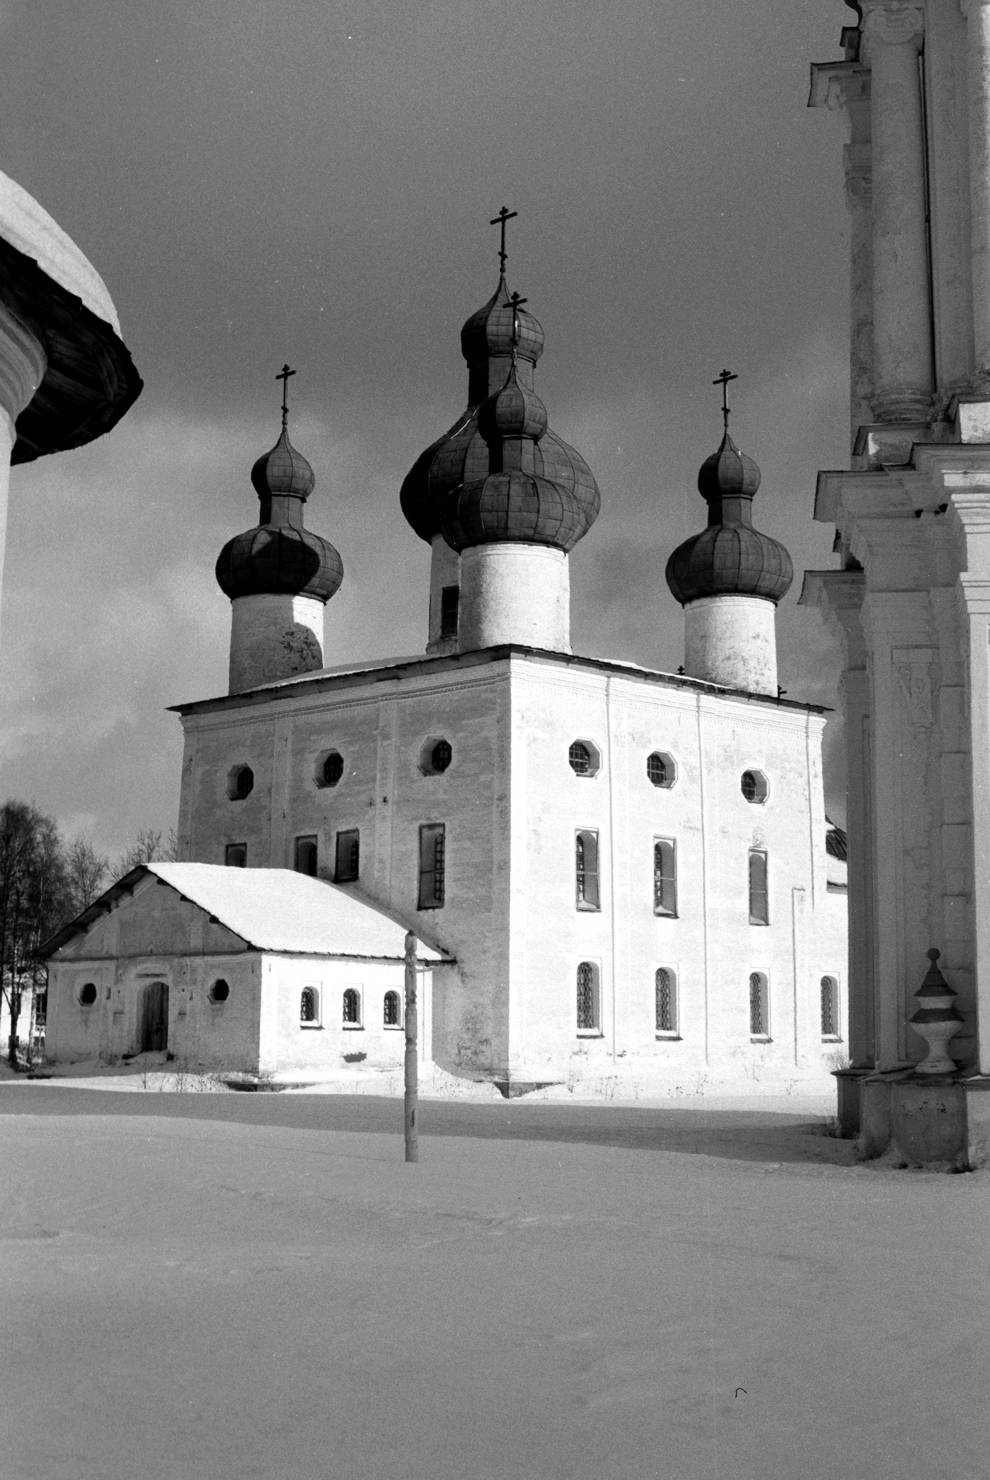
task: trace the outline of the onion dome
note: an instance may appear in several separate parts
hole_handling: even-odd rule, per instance
[[[261,505],[259,524],[226,542],[216,564],[216,580],[229,599],[255,594],[291,594],[312,597],[326,603],[339,588],[343,578],[343,563],[337,550],[324,538],[304,528],[303,506],[316,481],[311,465],[290,443],[284,409],[282,432],[273,448],[255,462],[250,476]]]
[[[739,451],[726,428],[720,448],[702,464],[698,478],[698,488],[708,504],[708,527],[679,546],[668,559],[665,575],[671,592],[682,605],[708,596],[741,595],[758,597],[777,604],[792,584],[793,568],[789,554],[782,544],[752,527],[752,500],[760,485],[760,470],[754,461]]]
[[[441,531],[441,511],[448,495],[455,489],[485,479],[491,470],[489,444],[477,421],[481,407],[495,394],[506,389],[507,375],[514,366],[519,393],[532,393],[533,368],[543,349],[544,335],[539,322],[510,297],[504,274],[500,274],[498,286],[489,301],[466,321],[461,332],[461,346],[469,370],[468,405],[454,425],[419,456],[403,482],[399,498],[403,514],[418,536],[430,544]],[[587,515],[587,528],[598,514],[600,495],[592,473],[581,456],[545,425],[545,410],[540,402],[545,428],[533,450],[533,474],[562,486],[575,496]],[[513,346],[513,325],[517,342]]]
[[[504,385],[479,408],[476,425],[488,448],[488,473],[447,492],[441,508],[441,530],[447,543],[459,551],[479,544],[501,542],[548,544],[569,553],[597,517],[600,503],[597,487],[592,479],[593,495],[547,475],[538,453],[547,428],[546,408],[535,392],[521,385],[514,362]]]

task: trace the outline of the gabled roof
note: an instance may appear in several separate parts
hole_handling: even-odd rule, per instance
[[[452,961],[447,951],[423,941],[413,923],[353,891],[286,869],[237,868],[199,863],[148,863],[133,869],[45,943],[41,952],[49,958],[77,934],[84,933],[95,920],[150,875],[172,889],[243,940],[247,946],[261,951],[367,959],[402,960],[407,930],[417,934],[419,962]]]

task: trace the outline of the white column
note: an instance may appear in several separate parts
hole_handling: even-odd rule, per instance
[[[512,643],[559,652],[570,652],[569,621],[569,571],[567,557],[561,550],[549,546],[516,542],[506,542],[470,547],[461,554],[461,584],[458,650],[462,652]]]
[[[931,322],[925,180],[925,147],[918,57],[923,35],[922,7],[899,0],[864,0],[862,28],[865,54],[871,68],[871,119],[873,166],[874,414],[881,421],[926,421],[931,414],[932,391]]]
[[[688,603],[684,607],[685,637],[685,671],[688,676],[743,691],[777,696],[776,607],[772,602],[758,597],[738,595],[707,596]]]
[[[46,357],[41,344],[30,329],[14,317],[4,305],[0,304],[0,592],[2,586],[11,456],[16,437],[15,423],[18,416],[31,400],[45,373]]]
[[[970,198],[971,210],[970,243],[973,299],[974,363],[974,389],[990,390],[990,0],[961,0],[968,26],[968,89]]]

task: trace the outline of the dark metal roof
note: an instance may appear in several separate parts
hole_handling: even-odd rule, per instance
[[[80,298],[49,276],[32,258],[0,237],[0,301],[35,333],[45,350],[47,365],[41,384],[16,421],[16,438],[11,461],[16,464],[28,462],[45,455],[81,446],[110,431],[138,397],[143,385],[127,348],[111,324],[87,307]]]
[[[224,546],[217,561],[215,571],[218,584],[229,598],[255,594],[295,594],[316,597],[325,603],[337,592],[343,580],[343,563],[339,553],[330,542],[305,528],[284,524],[264,524],[237,535]]]

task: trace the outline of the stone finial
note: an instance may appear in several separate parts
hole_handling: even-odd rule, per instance
[[[920,988],[914,994],[920,1005],[908,1020],[910,1024],[927,1045],[928,1051],[924,1059],[915,1066],[915,1072],[925,1074],[939,1074],[956,1073],[957,1065],[948,1055],[947,1046],[950,1039],[958,1033],[964,1019],[952,1001],[957,994],[946,982],[937,964],[940,957],[939,949],[932,948],[927,951],[930,965]]]

